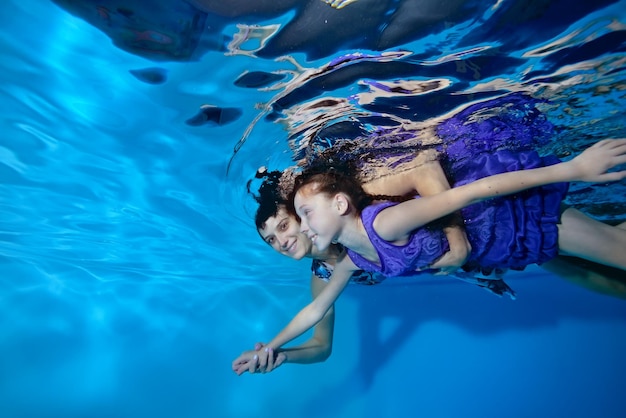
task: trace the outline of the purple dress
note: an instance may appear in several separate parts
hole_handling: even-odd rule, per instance
[[[489,271],[493,269],[521,269],[530,264],[540,264],[556,256],[558,252],[558,225],[561,211],[560,207],[568,188],[568,183],[557,183],[531,189],[512,195],[487,200],[461,209],[467,235],[472,247],[471,255],[463,268],[467,271]],[[367,207],[362,214],[362,220],[369,237],[379,254],[381,265],[377,265],[348,249],[348,254],[354,263],[363,270],[378,272],[386,276],[413,275],[418,270],[426,268],[448,251],[448,243],[440,225],[428,225],[415,231],[406,245],[396,246],[380,238],[373,229],[373,220],[380,211],[396,203],[387,202]],[[452,162],[452,171],[455,175],[453,186],[459,186],[493,174],[540,167],[553,164],[559,161],[555,156],[541,157],[536,151],[521,151],[502,150],[492,153],[480,154],[471,159]]]

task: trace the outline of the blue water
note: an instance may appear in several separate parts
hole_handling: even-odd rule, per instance
[[[231,370],[231,360],[258,341],[268,341],[308,299],[309,266],[276,256],[258,237],[251,220],[254,206],[244,187],[260,164],[282,169],[293,161],[281,110],[322,97],[349,97],[365,91],[360,79],[446,79],[451,87],[425,95],[387,98],[357,110],[417,120],[440,117],[462,105],[517,90],[549,101],[541,108],[557,130],[546,151],[566,157],[602,137],[626,137],[626,1],[505,1],[480,2],[417,2],[360,0],[337,11],[318,0],[259,2],[259,10],[249,11],[246,2],[177,1],[83,1],[6,0],[0,7],[0,105],[0,418],[209,417],[520,417],[623,417],[623,381],[626,374],[626,303],[586,290],[534,268],[507,276],[519,299],[501,299],[463,283],[431,278],[415,284],[397,283],[349,288],[338,303],[334,350],[329,361],[311,366],[285,365],[272,374],[237,377]],[[347,52],[377,53],[384,49],[413,51],[399,66],[363,66],[353,75],[338,72],[307,82],[297,95],[234,84],[244,71],[282,72],[295,66],[274,58],[288,54],[306,68],[319,68]],[[570,203],[603,220],[622,220],[626,211],[626,184],[574,186]],[[264,46],[251,40],[234,52],[226,47],[239,31],[237,24],[282,26]],[[219,120],[188,124],[204,104],[231,109]]]

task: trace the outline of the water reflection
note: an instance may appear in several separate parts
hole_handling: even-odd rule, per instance
[[[245,204],[245,183],[262,163],[281,169],[340,139],[404,130],[417,139],[439,141],[438,129],[459,130],[450,120],[487,120],[494,115],[525,116],[514,106],[516,98],[527,97],[556,129],[541,150],[567,157],[597,138],[625,136],[624,1],[424,1],[362,0],[341,2],[289,0],[227,1],[53,0],[61,9],[14,1],[0,17],[5,27],[2,95],[6,101],[1,152],[1,267],[4,379],[0,383],[9,415],[29,411],[34,416],[100,416],[185,415],[241,416],[241,391],[249,401],[250,416],[263,416],[264,407],[275,416],[334,415],[318,406],[332,402],[345,407],[356,400],[375,411],[381,400],[371,401],[390,380],[410,389],[437,390],[469,403],[468,387],[489,388],[489,396],[515,406],[524,388],[505,386],[510,381],[546,377],[540,370],[559,371],[586,364],[593,369],[577,376],[596,377],[592,370],[614,370],[593,386],[610,388],[598,395],[587,385],[557,375],[553,380],[571,390],[566,397],[545,389],[550,405],[572,405],[588,412],[580,398],[611,407],[623,370],[624,304],[575,287],[532,279],[511,282],[519,296],[517,301],[500,300],[466,285],[420,286],[405,292],[398,288],[354,289],[340,313],[343,344],[338,344],[331,365],[282,370],[273,377],[234,380],[228,366],[236,352],[267,336],[308,299],[302,278],[309,272],[271,255],[240,210]],[[626,213],[626,184],[602,188],[572,185],[571,202],[600,218],[613,219]],[[513,332],[529,336],[542,351],[511,354],[505,338]],[[320,373],[318,390],[286,400],[282,388],[294,389],[307,374]],[[590,323],[589,345],[581,344],[576,335],[561,340],[564,325]],[[456,334],[476,336],[479,353],[454,356],[451,345],[466,342]],[[464,388],[459,364],[482,366]],[[80,17],[98,32],[74,24],[65,11]],[[442,338],[431,324],[458,329]],[[510,364],[511,358],[529,362],[528,373]],[[231,174],[225,178],[226,165],[234,149]],[[459,379],[437,384],[439,374]],[[47,395],[36,396],[34,388],[46,387]],[[390,401],[402,405],[405,396],[395,395]],[[278,404],[296,404],[274,414]],[[500,375],[499,385],[483,377]]]

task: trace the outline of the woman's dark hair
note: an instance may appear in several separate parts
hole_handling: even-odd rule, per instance
[[[250,190],[252,179],[247,182],[247,190],[253,197],[259,206],[255,215],[255,224],[258,230],[264,228],[267,220],[271,217],[276,216],[280,208],[285,207],[288,211],[292,206],[290,200],[285,197],[281,191],[280,183],[282,172],[278,171],[268,171],[264,168],[260,168],[255,175],[255,178],[263,180],[256,195]]]
[[[268,171],[264,168],[260,168],[256,173],[254,177],[258,179],[264,179],[256,195],[250,190],[250,186],[253,180],[248,180],[246,186],[249,192],[259,205],[259,206],[253,219],[257,229],[263,229],[267,220],[271,217],[276,215],[281,206],[286,205],[287,201],[280,195],[279,187],[281,171]]]

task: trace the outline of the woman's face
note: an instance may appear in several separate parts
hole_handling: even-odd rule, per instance
[[[300,224],[295,216],[291,215],[283,206],[278,211],[276,216],[268,218],[263,228],[258,230],[262,238],[276,251],[284,255],[297,260],[307,257],[314,256],[311,241],[306,235],[300,231]]]

